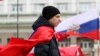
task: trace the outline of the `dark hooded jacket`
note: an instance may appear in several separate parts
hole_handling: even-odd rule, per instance
[[[55,37],[53,36],[51,40],[47,43],[43,43],[39,44],[36,45],[35,48],[34,52],[35,56],[60,56],[60,53],[58,49],[58,45]],[[51,27],[53,29],[55,28],[47,21],[49,20],[47,20],[41,16],[34,22],[34,24],[32,26],[33,30],[37,31],[38,28],[42,26]]]

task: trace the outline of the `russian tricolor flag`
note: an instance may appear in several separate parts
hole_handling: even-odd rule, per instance
[[[99,11],[98,13],[97,9],[93,9],[91,10],[90,10],[86,12],[72,17],[65,20],[56,27],[55,30],[58,32],[63,32],[67,31],[71,29],[75,30],[77,33],[74,34],[84,37],[86,37],[91,39],[95,39],[98,40],[99,38],[99,33],[100,35],[99,31],[100,33],[99,28]]]

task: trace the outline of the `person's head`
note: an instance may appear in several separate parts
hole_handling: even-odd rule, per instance
[[[55,27],[61,22],[60,13],[60,12],[56,7],[52,6],[47,6],[43,8],[42,15],[46,20],[49,20],[47,21]]]

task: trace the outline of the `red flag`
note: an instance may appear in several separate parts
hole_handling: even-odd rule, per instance
[[[84,56],[82,51],[81,50],[79,46],[72,46],[70,47],[62,47],[59,49],[60,51],[61,56]],[[34,56],[34,53],[30,53],[26,56]]]
[[[8,45],[3,48],[2,49],[0,52],[0,56],[26,56],[32,48],[34,46],[37,44],[44,42],[45,42],[44,38],[36,38],[38,35],[34,36],[35,38],[37,39],[33,39],[25,40],[14,37],[10,39],[9,43],[7,44]],[[32,37],[33,37],[33,36],[32,36]]]
[[[7,46],[3,48],[0,52],[0,56],[26,56],[28,54],[32,47],[36,45],[37,44],[39,44],[43,42],[46,42],[51,39],[52,38],[52,34],[54,33],[52,33],[49,35],[44,35],[45,32],[44,31],[41,35],[40,33],[42,33],[40,31],[42,30],[38,31],[37,30],[36,34],[33,34],[31,39],[27,40],[20,39],[15,37],[10,39],[10,40]],[[46,33],[50,33],[51,31],[50,32],[46,32]],[[44,38],[39,38],[42,37]],[[48,29],[47,28],[47,30],[48,30]],[[50,30],[51,30],[51,29],[50,28]],[[39,36],[39,34],[40,34],[40,35]],[[37,39],[37,37],[38,37],[38,38]],[[49,38],[50,36],[50,39]],[[33,40],[33,38],[34,38],[34,39]]]
[[[0,50],[2,50],[3,46],[0,46]]]
[[[70,47],[64,47],[60,48],[60,50],[61,56],[84,56],[79,46],[72,46]]]
[[[24,40],[16,38],[11,38],[11,39],[8,45],[3,48],[0,52],[0,56],[26,56],[35,44],[33,42],[35,41]]]

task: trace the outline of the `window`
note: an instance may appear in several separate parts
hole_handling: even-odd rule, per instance
[[[93,47],[93,43],[89,41],[82,41],[80,44],[81,48],[86,49],[91,49],[89,48]]]
[[[81,48],[83,48],[83,44],[81,42],[80,44]]]
[[[84,48],[88,48],[88,43],[85,42],[84,44]]]
[[[64,11],[68,10],[68,3],[59,3],[58,2],[57,7],[61,12],[66,12]]]
[[[14,12],[18,12],[16,11],[22,12],[23,10],[23,4],[12,4],[12,11]]]
[[[0,11],[2,14],[3,10],[3,5],[0,4]]]
[[[0,39],[0,44],[1,42],[1,37]]]
[[[33,4],[34,6],[34,10],[38,11],[36,12],[41,12],[42,10],[45,5],[46,4],[40,3],[42,4]]]
[[[83,12],[88,10],[92,8],[92,3],[90,2],[80,2],[79,5],[80,11]]]
[[[59,42],[59,47],[64,47],[68,46],[68,43],[66,42]]]
[[[10,38],[7,38],[7,42],[9,42]]]
[[[61,47],[63,47],[63,45],[65,44],[61,43]]]
[[[68,43],[65,43],[65,46],[68,46]]]

